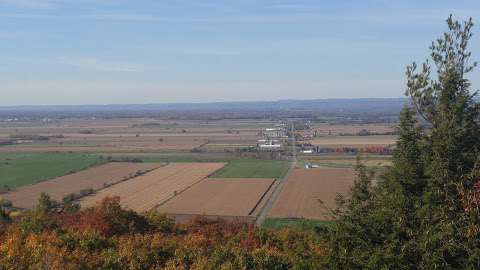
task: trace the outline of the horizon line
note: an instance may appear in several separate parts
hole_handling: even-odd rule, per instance
[[[138,106],[161,105],[203,105],[214,104],[249,103],[267,103],[290,102],[295,102],[318,101],[336,101],[359,100],[393,100],[410,99],[404,96],[405,97],[375,97],[353,98],[324,98],[302,99],[289,99],[263,100],[241,100],[233,101],[235,100],[227,101],[202,101],[194,102],[196,101],[176,102],[166,102],[144,103],[103,103],[93,104],[95,103],[87,104],[27,104],[5,105],[0,105],[0,108],[8,108],[31,107],[70,107],[103,106]]]

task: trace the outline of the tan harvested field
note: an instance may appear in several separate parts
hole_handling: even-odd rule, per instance
[[[279,180],[275,181],[274,182],[258,205],[251,215],[252,216],[258,216],[262,211],[264,207],[266,207],[267,202],[269,201],[278,185],[279,185]]]
[[[258,209],[262,207],[271,190],[272,185],[274,184],[273,179],[236,178],[220,179],[206,179],[197,184],[183,193],[162,205],[157,210],[160,212],[178,215],[202,215],[222,217],[233,217],[254,216],[258,215]]]
[[[33,134],[46,135],[69,134],[76,136],[86,135],[84,131],[89,131],[90,134],[98,135],[103,134],[107,135],[150,134],[154,136],[159,135],[178,134],[189,135],[193,134],[204,135],[218,134],[229,135],[255,135],[261,130],[272,125],[271,121],[247,120],[221,120],[211,121],[189,120],[161,120],[150,118],[117,118],[113,119],[60,119],[50,122],[34,122],[17,124],[13,122],[8,125],[0,126],[0,136],[15,134]]]
[[[104,197],[119,196],[121,205],[129,209],[139,212],[151,210],[158,205],[174,196],[176,192],[179,193],[205,178],[217,170],[223,167],[226,163],[172,163],[168,165],[152,171],[146,174],[118,184],[102,190],[94,195],[85,198],[80,202],[83,207],[92,206],[99,203]]]
[[[25,208],[29,209],[35,206],[39,197],[42,192],[48,193],[53,199],[61,201],[64,196],[73,193],[77,193],[83,189],[91,188],[95,190],[103,188],[105,184],[112,184],[133,176],[138,172],[144,172],[158,168],[164,165],[163,163],[137,163],[115,162],[93,167],[82,171],[31,185],[22,187],[15,191],[1,196],[11,201],[15,207]]]
[[[316,168],[314,169],[295,169],[289,177],[268,215],[273,218],[302,218],[324,220],[329,220],[328,212],[325,207],[331,208],[335,207],[335,199],[337,194],[347,194],[354,181],[354,172],[352,169],[336,168]],[[318,201],[320,200],[325,204],[324,206]]]
[[[316,130],[319,135],[329,135],[347,134],[355,134],[364,129],[372,132],[381,133],[392,132],[395,130],[396,124],[385,124],[381,123],[375,124],[323,124],[312,124],[312,130]]]
[[[83,140],[68,140],[71,138],[56,140],[51,140],[46,143],[26,144],[22,144],[0,147],[0,152],[50,152],[54,151],[61,152],[97,152],[101,151],[106,152],[150,152],[173,151],[187,151],[205,144],[209,141],[205,139],[189,138],[175,138],[147,137],[143,138],[133,137],[103,137],[99,140],[97,136],[92,136]]]
[[[268,191],[274,180],[270,179],[238,178],[230,178],[226,179],[206,179],[193,186],[189,189],[157,208],[160,213],[177,214],[206,215],[225,216],[246,216],[251,215],[257,204],[265,193]]]
[[[271,125],[267,122],[253,120],[245,121],[204,121],[182,120],[171,121],[146,118],[126,118],[124,119],[66,119],[43,123],[26,123],[20,126],[0,126],[0,137],[37,135],[50,137],[48,141],[25,141],[21,144],[0,147],[0,152],[42,152],[57,151],[64,152],[68,151],[77,152],[147,152],[188,151],[201,147],[217,150],[229,149],[254,145],[260,137],[259,132],[264,128]]]
[[[352,166],[356,164],[356,156],[350,155],[351,156],[343,155],[333,155],[329,156],[305,156],[302,160],[309,163],[323,165],[348,165]],[[362,164],[369,166],[387,166],[391,165],[391,156],[385,155],[378,155],[372,156],[368,155],[364,155],[361,159]]]
[[[394,135],[373,135],[371,136],[331,136],[314,138],[313,140],[304,141],[311,144],[325,147],[360,147],[377,146],[381,146],[394,145],[398,137]]]

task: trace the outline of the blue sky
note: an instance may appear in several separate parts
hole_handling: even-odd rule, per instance
[[[477,24],[471,46],[475,60],[480,58],[480,1],[398,1],[376,0],[367,1],[273,0],[173,0],[169,1],[89,0],[0,0],[0,105],[149,103],[297,99],[379,97],[401,97],[405,88],[405,67],[412,61],[422,62],[428,55],[428,46],[446,27],[444,21],[450,13],[461,20],[472,16]],[[471,74],[474,87],[480,87],[480,71]]]

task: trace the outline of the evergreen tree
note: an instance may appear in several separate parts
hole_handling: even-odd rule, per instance
[[[462,197],[464,190],[472,190],[477,180],[469,177],[473,172],[480,155],[480,104],[474,100],[478,92],[470,93],[470,82],[464,77],[477,65],[469,63],[471,54],[468,50],[468,43],[472,35],[471,30],[473,23],[471,19],[462,24],[453,20],[451,16],[447,20],[449,31],[431,45],[431,56],[436,68],[437,79],[431,80],[431,68],[428,62],[424,63],[422,70],[417,73],[415,63],[407,68],[408,85],[407,93],[411,98],[418,111],[431,126],[430,134],[426,138],[429,148],[427,169],[429,176],[424,196],[424,206],[420,214],[423,221],[422,228],[422,267],[431,268],[435,266],[443,268],[451,268],[466,267],[480,269],[480,263],[478,253],[478,237],[466,237],[466,229],[474,224],[470,214],[465,212]]]
[[[398,256],[398,264],[403,268],[410,269],[414,268],[419,258],[419,249],[417,241],[419,224],[421,223],[417,213],[422,206],[422,198],[425,187],[425,164],[424,160],[425,156],[425,143],[422,137],[423,132],[418,123],[415,112],[410,107],[406,107],[400,112],[399,135],[393,155],[392,167],[388,168],[383,177],[376,190],[380,195],[379,207],[387,209],[394,216],[392,224],[386,224],[384,225],[392,227],[388,245],[395,245]]]
[[[371,179],[366,167],[360,163],[360,158],[357,158],[357,164],[355,169],[357,174],[355,183],[349,195],[345,197],[338,195],[337,200],[338,207],[332,211],[332,216],[335,222],[331,231],[328,236],[331,250],[328,264],[329,268],[335,269],[360,268],[368,263],[370,255],[368,251],[372,246],[372,241],[375,241],[377,234],[372,216],[372,195],[371,188],[372,184]]]
[[[415,112],[409,107],[405,107],[401,112],[399,117],[400,121],[398,129],[399,131],[399,135],[393,155],[393,166],[389,171],[394,179],[398,182],[403,194],[408,197],[417,197],[423,194],[423,191],[425,183],[425,165],[423,152],[425,149],[422,140],[423,131],[421,129],[415,116]]]
[[[470,83],[465,77],[477,64],[469,64],[471,54],[467,49],[473,24],[471,19],[462,24],[453,20],[451,16],[447,19],[448,31],[431,46],[431,57],[436,69],[436,79],[431,79],[432,68],[427,60],[419,72],[415,63],[407,68],[407,92],[415,109],[405,108],[400,115],[399,137],[394,154],[392,167],[388,169],[377,185],[362,185],[370,181],[363,179],[367,176],[360,171],[358,180],[349,199],[341,199],[337,210],[333,212],[335,223],[329,235],[331,251],[328,263],[330,268],[347,269],[480,269],[480,105],[475,99],[477,92],[470,92]],[[417,114],[426,122],[428,129],[423,131],[415,118]]]
[[[423,164],[420,160],[422,146],[421,137],[421,131],[415,118],[414,112],[409,108],[405,108],[400,115],[399,137],[394,154],[393,166],[389,168],[378,184],[372,185],[372,174],[368,173],[367,169],[358,159],[356,169],[357,179],[348,199],[340,197],[339,206],[333,213],[334,223],[329,238],[332,253],[329,259],[329,267],[335,269],[412,269],[418,260],[418,250],[415,231],[419,223],[414,211],[419,207],[423,186]]]

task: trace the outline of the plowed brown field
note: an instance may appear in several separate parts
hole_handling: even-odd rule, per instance
[[[279,196],[274,203],[272,208],[268,214],[269,217],[278,218],[304,218],[311,219],[328,220],[329,218],[325,207],[331,208],[335,207],[335,199],[337,194],[347,194],[354,181],[354,172],[352,169],[336,168],[314,168],[312,169],[295,169],[288,179]],[[320,199],[324,204],[323,206],[319,201]]]
[[[104,187],[104,184],[112,184],[121,181],[125,178],[131,177],[138,172],[145,172],[160,167],[165,164],[159,163],[133,163],[118,162],[110,163],[88,169],[78,172],[28,186],[21,187],[16,191],[2,195],[2,197],[11,201],[17,207],[30,209],[36,205],[38,198],[42,192],[48,193],[54,200],[62,200],[63,197],[71,193],[78,193],[81,189],[91,188],[95,190]]]
[[[316,123],[312,125],[311,130],[315,130],[320,135],[337,135],[343,133],[343,134],[348,133],[354,134],[359,132],[362,130],[367,130],[371,132],[382,133],[389,132],[393,132],[395,129],[395,124],[386,123],[364,124],[336,124],[320,123]]]
[[[200,181],[217,170],[223,167],[226,163],[173,163],[163,167],[159,168],[149,173],[104,189],[92,196],[84,198],[80,204],[84,207],[92,206],[98,203],[104,198],[110,196],[119,196],[121,205],[129,209],[139,212],[151,210],[161,203],[165,201],[189,187]]]
[[[83,135],[83,137],[73,137],[69,134],[64,138],[60,138],[52,139],[47,142],[41,143],[20,144],[0,147],[0,152],[50,152],[54,151],[61,152],[97,152],[101,151],[106,152],[145,152],[168,151],[176,151],[189,150],[202,145],[208,142],[206,138],[188,137],[167,137],[145,136],[136,137],[135,134],[114,136],[96,135]]]
[[[229,178],[227,179],[206,179],[193,186],[189,189],[157,208],[159,212],[171,214],[208,215],[223,216],[250,216],[264,194],[268,191],[274,180],[270,179],[238,178]]]
[[[383,146],[395,144],[396,140],[397,140],[397,136],[393,135],[374,135],[370,136],[339,136],[325,137],[321,137],[306,141],[307,142],[313,144],[311,145],[316,145],[324,147],[358,147],[379,146]]]

